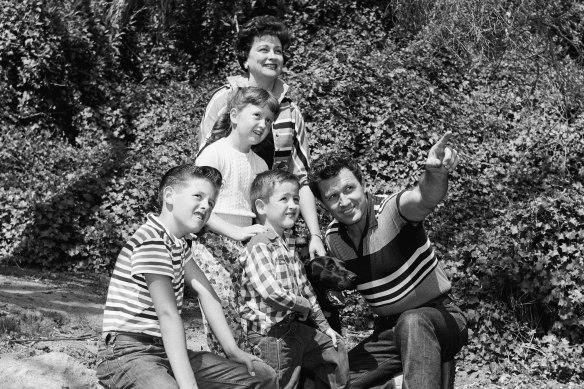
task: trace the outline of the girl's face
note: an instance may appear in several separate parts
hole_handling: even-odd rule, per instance
[[[258,37],[254,37],[250,51],[246,62],[248,70],[253,77],[274,80],[281,74],[284,62],[283,51],[281,43],[278,37],[270,35],[265,35]]]
[[[233,128],[232,133],[236,138],[237,144],[247,151],[253,146],[263,141],[270,132],[272,128],[272,124],[275,119],[275,114],[266,106],[261,107],[255,105],[249,104],[241,109],[232,108],[230,115]]]

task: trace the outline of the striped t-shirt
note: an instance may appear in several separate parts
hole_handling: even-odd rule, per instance
[[[344,261],[347,268],[357,274],[357,289],[369,304],[375,313],[382,316],[397,314],[420,306],[451,290],[451,284],[435,254],[433,247],[426,234],[422,222],[414,223],[409,222],[400,215],[398,205],[401,193],[388,196],[368,196],[367,226],[358,248],[354,246],[344,225],[335,220],[330,224],[326,234],[326,242],[333,255]]]
[[[178,311],[182,309],[184,286],[184,269],[186,262],[192,257],[190,247],[185,239],[179,239],[171,234],[154,214],[149,214],[147,220],[133,235],[120,252],[111,278],[104,311],[103,324],[103,333],[115,331],[141,333],[154,336],[161,337],[160,325],[155,310],[145,279],[144,274],[156,274],[165,275],[171,278]]]

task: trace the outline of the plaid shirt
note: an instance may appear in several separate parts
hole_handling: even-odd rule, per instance
[[[316,299],[315,294],[306,276],[303,264],[295,253],[294,238],[289,238],[288,243],[271,229],[266,232],[254,236],[239,259],[242,266],[241,283],[241,292],[239,296],[239,312],[241,317],[244,334],[253,331],[265,335],[276,324],[292,313],[297,303],[297,296],[301,296],[307,299],[311,306],[310,316],[323,332],[330,328]]]

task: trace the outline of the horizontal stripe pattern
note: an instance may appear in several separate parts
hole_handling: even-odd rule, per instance
[[[171,280],[179,314],[182,309],[184,290],[184,265],[191,256],[190,247],[184,239],[177,239],[169,233],[155,215],[150,214],[146,223],[137,230],[122,249],[118,257],[109,285],[103,320],[103,333],[115,331],[141,333],[161,337],[159,321],[145,280],[145,274],[155,274],[168,276]]]
[[[423,227],[423,223],[409,223],[400,216],[398,209],[399,193],[391,196],[368,196],[369,208],[369,223],[362,247],[362,251],[358,252],[350,240],[344,226],[336,221],[332,222],[326,233],[326,241],[333,254],[344,261],[348,269],[358,274],[357,289],[376,312],[384,315],[402,312],[406,309],[414,308],[450,290],[451,285],[444,273]]]

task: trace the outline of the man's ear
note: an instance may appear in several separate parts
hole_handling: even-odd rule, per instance
[[[255,205],[258,216],[261,215],[265,215],[266,213],[266,205],[262,199],[256,199],[255,201]]]
[[[229,116],[230,114],[230,120],[232,124],[237,124],[238,118],[238,111],[236,108],[232,108],[230,111]]]

